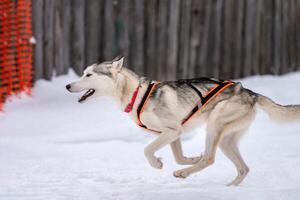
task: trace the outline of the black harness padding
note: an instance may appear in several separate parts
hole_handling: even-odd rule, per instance
[[[192,84],[195,83],[199,83],[207,81],[210,81],[215,83],[216,82],[208,78],[198,78],[196,79],[181,79],[177,81],[180,84],[186,84],[197,93],[201,100],[202,104],[204,103],[204,99],[201,92]]]
[[[150,91],[151,93],[151,90],[154,85],[155,84],[151,81],[153,80],[150,80],[148,87],[138,107],[137,112],[137,116],[139,120],[140,118],[140,116],[142,108],[144,104],[147,99],[147,96],[148,98]],[[145,125],[141,124],[138,125],[142,126],[140,127],[147,128]]]
[[[205,96],[205,100],[204,104],[205,103],[211,98],[220,90],[227,85],[233,83],[231,82],[221,82],[219,85],[208,94]]]
[[[191,83],[189,82],[186,84],[190,87],[197,93],[201,100],[202,104],[204,103],[204,99],[201,92]]]
[[[201,98],[201,104],[197,104],[192,110],[187,117],[183,120],[181,124],[183,125],[184,124],[204,105],[217,93],[221,90],[226,86],[229,84],[233,84],[231,83],[233,82],[227,81],[223,82],[220,82],[219,85],[210,91],[209,92],[205,97]]]
[[[208,84],[219,84],[225,81],[221,80],[217,80],[206,77],[199,77],[201,78],[185,79],[180,79],[176,82],[181,83],[191,83],[195,84],[199,83]]]

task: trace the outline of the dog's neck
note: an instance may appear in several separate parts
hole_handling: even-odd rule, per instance
[[[133,94],[137,87],[141,86],[141,90],[147,87],[147,85],[144,81],[140,80],[143,79],[130,70],[126,68],[124,68],[117,74],[116,79],[116,88],[115,97],[121,108],[122,109],[124,109],[131,100]]]

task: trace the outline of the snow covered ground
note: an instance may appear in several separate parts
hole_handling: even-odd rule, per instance
[[[77,104],[78,94],[71,94],[66,91],[64,85],[77,77],[72,73],[67,76],[55,78],[53,82],[39,81],[34,88],[32,97],[22,96],[21,100],[16,97],[5,105],[5,113],[0,118],[0,200],[78,200],[126,199],[145,200],[208,199],[214,200],[221,199],[235,200],[272,199],[300,199],[300,123],[288,124],[275,124],[268,119],[267,115],[260,111],[248,134],[241,141],[241,151],[250,168],[250,173],[243,183],[237,187],[227,187],[226,183],[230,182],[235,176],[235,168],[227,158],[219,151],[214,165],[184,180],[173,178],[172,172],[183,167],[175,164],[169,148],[159,151],[157,155],[163,158],[164,166],[163,170],[157,170],[150,167],[143,155],[143,149],[155,136],[144,132],[131,121],[125,113],[120,112],[116,105],[106,99],[95,99],[83,104]],[[253,90],[264,94],[283,104],[300,103],[300,72],[279,77],[269,76],[253,77],[242,80],[243,85]],[[184,140],[184,150],[186,155],[196,155],[202,152],[204,145],[204,128],[200,128]]]

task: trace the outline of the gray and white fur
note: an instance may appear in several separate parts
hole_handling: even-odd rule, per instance
[[[166,81],[159,84],[148,100],[140,119],[149,129],[161,131],[157,138],[144,149],[144,153],[150,165],[155,168],[160,169],[163,167],[162,161],[155,156],[155,152],[170,144],[175,159],[178,164],[190,166],[174,172],[174,176],[180,178],[185,178],[213,164],[215,160],[216,150],[218,146],[222,151],[233,163],[237,170],[237,177],[228,185],[236,185],[240,184],[248,173],[249,169],[242,157],[238,147],[238,142],[241,136],[246,132],[253,120],[256,114],[256,108],[258,107],[267,112],[271,119],[283,121],[291,121],[300,119],[300,105],[289,105],[285,106],[277,104],[270,99],[264,96],[242,87],[241,83],[236,83],[225,90],[213,99],[185,125],[181,124],[182,120],[187,116],[199,100],[199,95],[184,81]],[[123,58],[118,58],[113,61],[90,65],[84,72],[83,76],[78,80],[66,86],[70,92],[76,92],[87,91],[78,101],[83,102],[90,98],[105,95],[113,98],[123,110],[130,101],[133,93],[137,87],[140,87],[138,95],[132,111],[128,114],[136,124],[137,122],[137,109],[148,86],[150,80],[140,77],[130,70],[123,67]],[[204,154],[195,157],[185,157],[182,150],[180,137],[185,133],[204,123],[207,123],[207,129]],[[205,78],[191,80],[192,85],[198,89],[204,96],[207,92],[218,84],[215,80]]]

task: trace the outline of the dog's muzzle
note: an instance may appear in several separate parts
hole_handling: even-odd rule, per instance
[[[91,97],[95,92],[95,89],[85,89],[77,91],[72,91],[71,88],[72,88],[71,84],[69,84],[65,86],[68,91],[71,92],[80,92],[84,90],[86,90],[86,91],[78,100],[79,104],[80,103],[84,102],[87,98]]]
[[[70,90],[71,86],[69,83],[67,86],[66,84],[66,89],[69,90]]]

